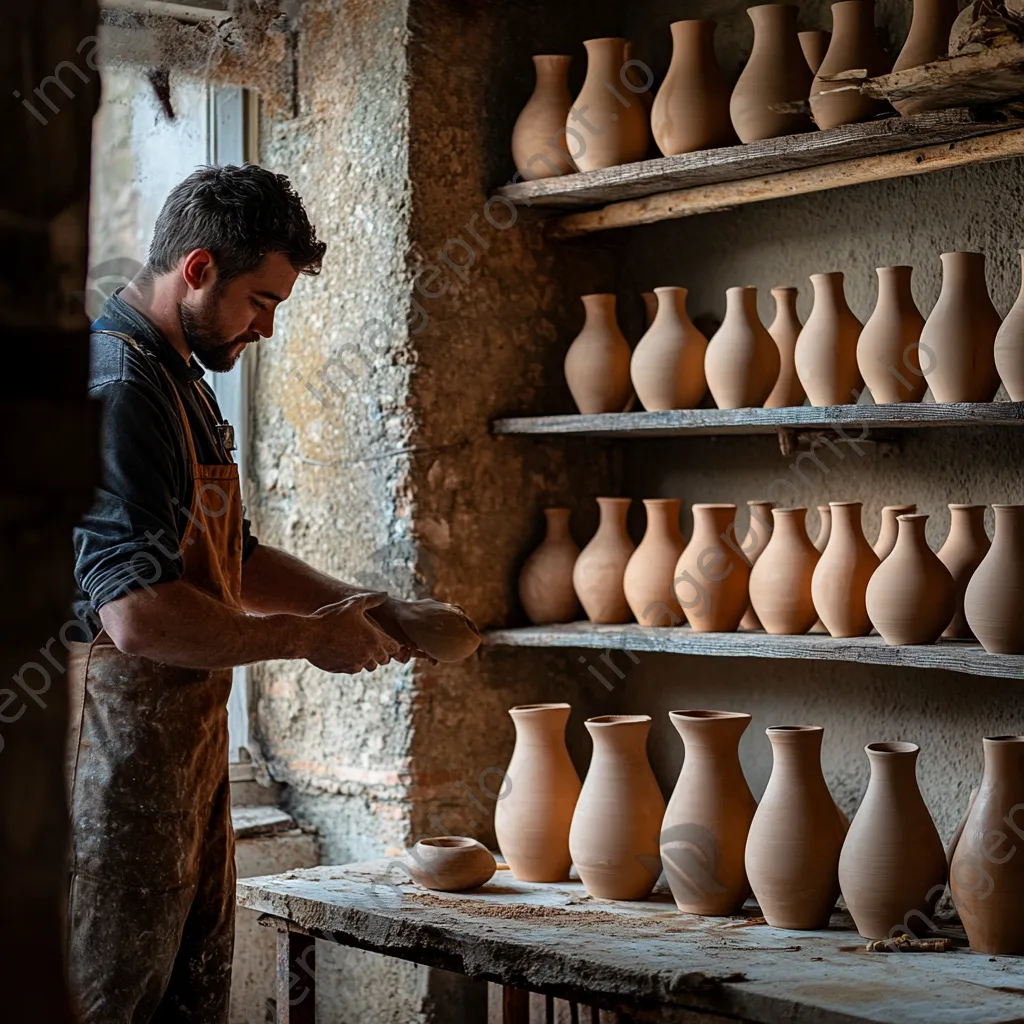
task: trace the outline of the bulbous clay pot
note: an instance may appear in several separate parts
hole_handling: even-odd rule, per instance
[[[704,20],[686,20],[672,23],[673,52],[668,72],[656,95],[651,113],[651,125],[654,138],[661,152],[667,156],[734,144],[736,140],[729,116],[729,88],[718,65],[713,44],[716,22]]]
[[[806,508],[773,509],[774,527],[770,540],[751,571],[749,590],[752,607],[766,632],[770,634],[802,634],[808,632],[817,619],[811,592],[811,582],[814,569],[821,556],[806,534]]]
[[[611,294],[595,294],[582,296],[585,313],[584,328],[570,346],[565,357],[564,370],[569,389],[580,413],[587,414],[622,411],[631,397],[630,363],[631,355],[629,346],[618,325],[615,314],[615,296]]]
[[[972,949],[992,955],[1024,955],[1024,858],[1021,854],[1021,806],[1024,802],[1024,737],[1019,736],[984,737],[984,773],[981,785],[952,858],[950,877],[951,893]]]
[[[949,508],[951,517],[950,529],[945,542],[938,553],[938,558],[946,567],[955,583],[955,608],[953,616],[942,636],[951,638],[971,639],[974,635],[967,622],[964,610],[964,598],[969,581],[989,550],[990,543],[985,526],[986,505],[950,504]]]
[[[831,502],[831,530],[828,543],[812,575],[812,598],[819,617],[830,634],[837,638],[869,635],[871,624],[866,608],[866,591],[868,582],[880,563],[864,536],[861,525],[861,502]]]
[[[429,599],[393,602],[393,612],[395,620],[415,646],[436,661],[443,663],[455,662],[466,659],[480,647],[481,634],[473,622],[460,606]]]
[[[692,629],[697,632],[735,632],[748,605],[748,586],[750,566],[740,551],[735,532],[736,506],[731,504],[695,504],[692,508],[694,524],[691,538],[675,566],[674,592]]]
[[[567,149],[566,124],[572,102],[567,80],[572,57],[561,55],[537,55],[533,57],[536,74],[535,90],[515,123],[512,138],[512,154],[517,169],[524,180],[533,180],[571,173],[576,169]]]
[[[509,712],[516,729],[516,742],[501,793],[496,803],[494,823],[498,846],[516,880],[534,882],[558,882],[568,879],[571,862],[568,844],[570,825],[581,787],[580,780],[567,752],[564,735],[571,710],[569,704],[540,704],[514,707]]]
[[[948,53],[950,32],[958,13],[958,0],[914,0],[911,28],[906,41],[893,67],[893,71],[902,71],[941,59]],[[894,100],[893,105],[903,117],[935,108],[933,104],[921,99]]]
[[[997,372],[1011,400],[1017,402],[1024,401],[1024,284],[1021,291],[998,331],[995,338],[994,355]],[[1021,250],[1022,276],[1024,276],[1024,250]]]
[[[496,869],[495,857],[480,843],[468,837],[453,836],[430,838],[418,841],[406,857],[406,865],[412,878],[425,888],[437,891],[450,892],[464,891],[480,887],[492,877]]]
[[[866,592],[866,607],[871,622],[889,646],[935,643],[949,623],[955,608],[955,583],[944,565],[929,548],[925,532],[928,515],[907,514],[898,516],[898,535],[894,548],[871,577]]]
[[[669,712],[669,717],[684,742],[685,754],[683,765],[665,813],[660,838],[661,857],[667,879],[678,909],[685,913],[717,916],[738,913],[750,891],[744,864],[745,847],[750,824],[757,806],[745,779],[738,755],[739,740],[750,723],[750,715],[725,711],[691,710]]]
[[[839,892],[837,869],[845,834],[843,822],[823,776],[821,766],[822,726],[782,726],[766,729],[772,744],[774,763],[767,787],[752,821],[746,845],[745,864],[752,891],[769,926],[793,929],[818,929],[826,927]]]
[[[587,171],[643,160],[647,153],[649,140],[647,109],[642,99],[629,88],[629,75],[625,68],[625,40],[620,38],[602,38],[584,41],[587,52],[587,72],[582,90],[570,109],[566,123],[566,132],[569,138],[569,152],[578,170]]]
[[[832,5],[833,29],[828,50],[814,78],[810,92],[811,113],[819,129],[826,129],[867,120],[888,109],[888,104],[862,95],[850,86],[861,84],[864,79],[853,79],[836,82],[825,81],[825,77],[856,69],[867,69],[867,77],[875,77],[889,71],[890,63],[878,40],[875,28],[873,0],[843,0]]]
[[[730,101],[730,116],[737,135],[743,143],[814,130],[814,126],[807,113],[780,113],[773,109],[775,105],[804,101],[808,96],[813,78],[802,52],[797,31],[798,8],[791,4],[763,4],[746,10],[754,26],[754,40],[750,57],[734,87]]]
[[[661,287],[654,290],[658,300],[658,309],[653,322],[634,350],[630,366],[632,382],[641,403],[647,411],[695,408],[701,402],[707,389],[703,365],[708,341],[689,319],[686,309],[687,288]]]
[[[546,535],[541,545],[532,552],[521,570],[518,582],[518,595],[528,618],[533,624],[545,624],[570,622],[578,618],[579,606],[572,580],[573,569],[580,552],[569,530],[571,511],[566,508],[546,508],[544,512],[546,519]]]
[[[626,528],[626,518],[631,499],[599,497],[597,501],[600,513],[598,530],[577,559],[573,571],[574,589],[590,622],[612,624],[632,621],[632,616],[624,591],[623,583],[626,566],[635,549]]]
[[[1000,318],[990,299],[985,278],[985,257],[982,253],[952,252],[942,254],[943,278],[939,298],[927,319],[920,338],[920,359],[927,383],[936,402],[987,402],[992,400],[999,386],[994,356],[994,341],[1000,326]]]
[[[816,538],[813,543],[819,554],[824,552],[831,532],[831,508],[827,505],[818,505],[817,509],[819,516],[819,530]],[[814,633],[825,633],[827,630],[819,617],[808,631]]]
[[[876,556],[881,563],[891,552],[895,546],[899,529],[897,517],[901,515],[916,513],[917,509],[916,503],[883,506],[881,513],[881,518],[879,534],[873,548]]]
[[[862,326],[847,305],[841,272],[810,275],[814,291],[814,303],[811,314],[801,331],[795,349],[796,372],[812,406],[827,406],[855,403],[861,380],[857,359],[857,346]],[[860,0],[842,0],[842,2],[860,2]]]
[[[673,574],[675,565],[685,546],[679,525],[679,499],[644,499],[644,504],[647,514],[647,528],[643,539],[627,563],[623,583],[626,599],[638,623],[647,626],[676,626],[683,622],[683,614],[673,592]]]
[[[808,30],[797,33],[801,49],[812,75],[817,74],[827,52],[831,39],[831,33],[821,30]]]
[[[841,890],[859,933],[867,939],[886,939],[906,932],[909,927],[920,929],[921,914],[930,920],[937,900],[944,893],[947,868],[942,842],[916,782],[916,765],[919,747],[911,742],[870,743],[865,749],[871,766],[869,785],[843,845],[838,867]]]
[[[763,406],[773,390],[781,370],[779,351],[772,337],[760,321],[757,311],[757,290],[752,287],[732,287],[726,291],[727,306],[723,322],[708,344],[705,360],[705,372],[709,389],[719,409],[731,409]]]
[[[771,293],[776,303],[776,317],[768,330],[776,344],[780,357],[780,370],[774,388],[765,403],[766,408],[786,407],[803,405],[806,395],[796,375],[794,358],[795,348],[802,326],[798,318],[796,304],[798,289],[790,287],[772,288]]]
[[[876,404],[921,401],[927,389],[927,384],[920,366],[918,345],[925,320],[915,304],[911,290],[912,266],[877,268],[879,286],[878,297],[874,310],[862,330],[857,347],[858,366]]]
[[[1024,654],[1024,505],[993,505],[995,516],[995,531],[991,547],[969,581],[965,594],[964,607],[968,625],[988,653]]]
[[[586,720],[585,725],[593,740],[593,755],[573,817],[569,839],[572,860],[589,894],[600,898],[618,900],[641,900],[649,896],[661,872],[659,835],[666,805],[647,758],[646,746],[651,720],[649,716],[609,715]]]
[[[740,544],[741,549],[749,564],[753,567],[769,543],[773,528],[772,510],[775,503],[765,500],[751,500],[747,502],[749,513],[748,529]],[[741,629],[757,630],[763,628],[749,601],[740,625]]]

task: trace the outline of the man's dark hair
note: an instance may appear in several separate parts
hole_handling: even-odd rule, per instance
[[[170,192],[157,219],[145,271],[148,276],[171,272],[182,258],[196,249],[206,249],[214,255],[220,284],[257,268],[270,252],[283,253],[298,272],[315,276],[320,271],[327,244],[318,239],[299,196],[286,177],[255,165],[198,168]]]

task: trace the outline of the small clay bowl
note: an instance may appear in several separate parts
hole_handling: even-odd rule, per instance
[[[496,869],[496,863],[492,854],[479,842],[468,837],[432,837],[417,842],[406,858],[406,863],[413,879],[425,888],[437,891],[453,892],[474,889],[482,885],[492,877]]]

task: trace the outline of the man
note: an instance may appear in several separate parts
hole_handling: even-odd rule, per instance
[[[247,346],[272,335],[276,308],[288,298],[299,274],[318,274],[325,251],[287,178],[250,166],[199,169],[171,192],[158,218],[146,266],[134,281],[108,300],[94,326],[90,395],[103,403],[103,481],[92,510],[75,533],[78,616],[92,631],[92,643],[75,646],[68,663],[72,698],[70,788],[72,840],[68,913],[70,976],[85,1024],[226,1021],[233,935],[234,876],[227,768],[227,705],[232,667],[268,659],[304,659],[329,672],[354,673],[419,655],[394,619],[392,599],[335,581],[279,549],[257,544],[243,515],[231,428],[223,421],[202,370],[228,371]]]

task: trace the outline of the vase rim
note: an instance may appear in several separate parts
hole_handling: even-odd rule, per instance
[[[829,501],[829,508],[844,507],[862,506],[864,502],[853,500],[855,501]]]
[[[464,836],[443,836],[427,838],[419,840],[415,845],[444,849],[467,849],[480,845],[477,840]]]
[[[800,289],[796,286],[790,285],[781,285],[777,286],[773,286],[769,291],[773,294],[778,292],[785,293],[798,293]]]
[[[643,504],[648,507],[653,506],[663,506],[675,504],[679,505],[682,499],[674,498],[651,498],[647,499],[642,499]]]
[[[722,720],[730,720],[745,719],[749,721],[752,717],[749,713],[706,709],[688,709],[686,710],[675,710],[668,713],[670,720],[679,719],[693,721]]]
[[[650,723],[652,720],[649,715],[603,715],[585,719],[585,725],[589,727],[598,727],[602,728],[613,727],[617,725],[628,725]]]
[[[757,292],[757,286],[751,285],[739,285],[727,288],[726,293],[727,297],[731,294],[741,294],[745,295]]]
[[[604,292],[594,292],[581,295],[581,301],[585,302],[589,299],[605,299],[614,301],[616,297],[616,293]]]
[[[664,285],[655,287],[651,290],[654,294],[671,293],[682,293],[686,294],[689,290],[685,287],[681,286]]]
[[[694,18],[692,19],[680,19],[669,23],[670,30],[676,26],[689,25],[706,25],[717,26],[717,22],[713,19],[703,18]]]
[[[888,271],[913,271],[913,266],[907,265],[890,265],[892,266],[878,267],[876,269],[876,273],[881,274]]]
[[[537,703],[539,704],[517,705],[508,710],[510,715],[519,714],[529,714],[554,710],[571,710],[571,705],[567,703]]]
[[[962,510],[983,509],[987,509],[988,505],[984,504],[960,503],[950,503],[947,507],[951,510]]]
[[[897,522],[904,522],[913,523],[926,521],[930,518],[928,514],[924,513],[913,512],[911,513],[905,513],[896,516]]]
[[[983,737],[983,744],[990,745],[1003,745],[1024,744],[1024,735],[1000,735],[1002,736]]]
[[[767,499],[750,499],[745,502],[749,507],[760,506],[768,506],[774,508],[774,502]]]
[[[633,499],[626,497],[596,497],[595,500],[600,504],[604,503],[614,505],[630,505]]]
[[[993,503],[992,508],[997,511],[1018,510],[1024,510],[1024,504],[1016,503]]]
[[[903,741],[883,741],[868,743],[864,748],[867,755],[901,755],[916,754],[920,752],[920,746],[914,743]]]
[[[547,512],[571,512],[570,508],[566,506],[545,506],[544,511]]]
[[[881,511],[906,509],[909,510],[916,510],[916,503],[903,503],[899,504],[884,505]]]
[[[767,735],[786,735],[814,733],[824,733],[824,727],[817,725],[779,725],[767,727],[765,731]]]
[[[595,37],[595,38],[584,40],[583,44],[586,48],[592,44],[605,43],[612,42],[621,43],[625,45],[627,41],[624,37]]]
[[[572,59],[571,55],[565,54],[535,54],[532,59],[535,61],[540,60],[566,60],[571,61]]]
[[[813,284],[816,279],[826,280],[842,280],[844,276],[844,272],[840,271],[832,271],[830,272],[822,272],[808,275]],[[862,0],[840,0],[840,2],[862,2]]]
[[[791,507],[775,507],[772,509],[773,515],[777,516],[782,515],[782,516],[791,515],[802,512],[806,514],[808,510],[808,508],[804,506],[793,506]]]
[[[737,506],[732,503],[695,503],[690,507],[695,510],[697,509],[718,510],[723,509],[736,510]]]

